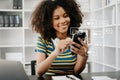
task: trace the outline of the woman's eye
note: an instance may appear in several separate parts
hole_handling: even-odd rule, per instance
[[[66,15],[65,13],[64,17],[68,17],[67,13]]]
[[[55,17],[54,20],[58,20],[59,18],[60,17]]]

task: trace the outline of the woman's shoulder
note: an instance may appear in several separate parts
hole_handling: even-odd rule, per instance
[[[43,39],[41,36],[38,36],[37,39],[37,41],[39,41],[43,43],[49,44],[53,42]]]

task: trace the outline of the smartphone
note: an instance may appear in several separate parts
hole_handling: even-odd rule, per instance
[[[77,39],[80,38],[84,41],[86,36],[86,33],[84,32],[78,32],[80,33],[75,33],[72,37],[74,42],[75,42],[83,46],[79,40]]]

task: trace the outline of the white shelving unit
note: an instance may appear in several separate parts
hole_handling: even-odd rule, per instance
[[[120,18],[119,20],[120,14],[119,16],[120,12],[120,2],[119,2],[116,0],[111,0],[109,1],[114,1],[108,4],[105,2],[108,0],[91,0],[91,19],[96,21],[94,21],[94,26],[90,26],[91,28],[90,27],[91,33],[91,42],[90,44],[92,49],[89,49],[89,50],[91,53],[90,57],[92,58],[92,71],[95,72],[102,72],[100,71],[104,72],[115,71],[120,70],[120,36],[119,38],[120,30]]]
[[[30,75],[31,72],[30,71],[31,67],[30,69],[30,62],[31,60],[35,60],[35,55],[34,50],[36,42],[37,36],[37,34],[33,32],[30,28],[30,20],[31,14],[36,5],[38,4],[39,0],[22,0],[22,9],[13,9],[13,0],[0,0],[0,15],[19,15],[20,17],[20,23],[19,27],[0,27],[0,59],[16,60],[14,59],[18,58],[18,54],[21,60],[22,58],[22,61],[20,62],[22,62],[27,74]],[[13,57],[10,56],[14,55],[13,56]]]

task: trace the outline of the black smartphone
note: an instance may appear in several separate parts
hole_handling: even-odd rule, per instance
[[[84,42],[86,35],[86,33],[84,32],[77,32],[79,33],[75,33],[73,36],[73,41],[77,43],[78,43],[83,46],[78,39],[79,38],[81,38]]]

